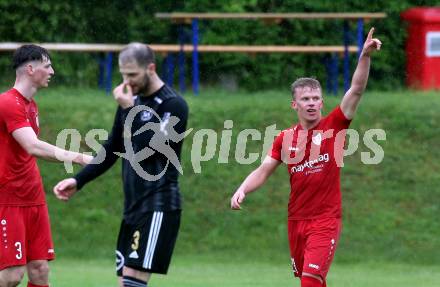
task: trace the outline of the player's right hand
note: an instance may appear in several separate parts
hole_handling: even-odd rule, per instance
[[[231,209],[236,210],[240,210],[241,208],[240,204],[242,203],[246,195],[245,194],[242,190],[237,190],[234,194],[231,199]]]
[[[68,201],[77,191],[77,183],[75,179],[73,178],[69,178],[61,181],[54,187],[53,191],[56,197],[61,200],[64,201]]]
[[[131,86],[128,83],[124,82],[119,85],[113,90],[113,94],[115,99],[122,108],[125,109],[134,106],[134,101],[133,94]]]
[[[367,55],[365,56],[370,56],[371,53],[375,51],[379,51],[381,47],[382,44],[380,40],[376,38],[373,38],[373,34],[375,30],[374,26],[373,28],[371,28],[368,34],[363,47],[362,54]]]

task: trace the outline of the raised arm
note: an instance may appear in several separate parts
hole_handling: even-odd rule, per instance
[[[24,127],[16,130],[11,133],[13,137],[20,145],[20,146],[30,154],[36,157],[50,161],[61,161],[59,162],[71,161],[78,164],[85,165],[89,163],[94,157],[87,155],[62,149],[43,141],[39,140],[33,129],[30,127]]]
[[[253,192],[264,184],[269,176],[273,173],[278,166],[279,166],[280,162],[276,160],[267,155],[263,162],[258,168],[251,172],[234,194],[231,199],[231,209],[241,209],[240,205],[243,201],[247,193]]]
[[[347,119],[353,119],[362,95],[367,85],[370,67],[370,56],[373,51],[380,50],[381,44],[382,44],[380,40],[376,38],[373,38],[374,28],[371,28],[369,32],[363,47],[360,57],[359,56],[358,64],[352,78],[351,86],[344,96],[341,103],[341,109]]]

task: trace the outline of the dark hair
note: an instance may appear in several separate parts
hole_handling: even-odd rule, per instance
[[[134,60],[140,66],[146,67],[148,65],[155,62],[155,56],[153,51],[150,47],[145,44],[135,42],[128,45],[120,52],[119,57],[119,61],[122,63],[132,62]]]
[[[312,89],[318,89],[322,90],[321,86],[319,82],[319,81],[314,78],[309,78],[303,77],[305,78],[298,78],[291,86],[291,90],[293,98],[295,97],[295,91],[297,88],[301,88],[308,87]]]
[[[45,59],[50,59],[49,53],[48,52],[45,48],[35,45],[31,44],[27,44],[20,47],[16,49],[13,55],[13,58],[12,63],[13,69],[16,69],[28,62],[37,60],[42,61]]]

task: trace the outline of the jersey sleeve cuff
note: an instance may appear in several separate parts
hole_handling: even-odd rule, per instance
[[[347,118],[343,112],[341,106],[339,105],[336,109],[336,114],[338,117],[339,118],[343,121],[350,123],[352,120]]]
[[[7,128],[9,133],[11,134],[15,131],[21,128],[27,127],[31,127],[32,126],[28,123],[22,122],[24,123],[21,123],[10,126]]]
[[[273,159],[278,161],[281,162],[282,162],[281,157],[280,155],[273,155],[272,152],[269,152],[268,155],[269,157],[273,158]]]
[[[80,174],[78,174],[74,176],[74,180],[75,179],[77,184],[76,187],[78,191],[82,189],[82,188],[86,183],[82,178]]]

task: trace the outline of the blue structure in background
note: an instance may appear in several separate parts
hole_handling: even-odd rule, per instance
[[[169,53],[164,59],[163,72],[163,79],[169,86],[173,86],[174,76],[174,58],[173,54]]]
[[[107,95],[109,95],[111,93],[112,89],[112,70],[113,54],[112,52],[108,52],[106,57],[105,59],[105,63],[107,74],[106,72],[105,90]]]
[[[182,93],[184,93],[186,89],[185,80],[185,60],[184,45],[186,37],[185,33],[184,28],[183,26],[179,26],[178,29],[178,34],[180,49],[178,57],[179,78],[179,88]]]
[[[192,79],[192,89],[195,95],[199,94],[200,79],[199,64],[199,56],[198,47],[200,39],[199,32],[199,19],[193,18],[191,24],[191,41],[194,48],[192,54],[192,67],[191,71]],[[110,94],[112,87],[112,69],[113,55],[110,51],[105,58],[100,57],[99,64],[99,68],[98,87],[105,89],[106,93]],[[349,47],[352,37],[348,21],[344,21],[343,28],[343,36],[344,48],[343,63],[344,91],[346,92],[350,86],[350,68]],[[186,90],[185,81],[185,63],[184,42],[190,42],[183,26],[178,27],[178,37],[180,48],[177,59],[178,63],[179,83],[179,88],[182,93]],[[334,53],[325,59],[325,65],[327,73],[327,90],[336,96],[338,88],[338,56]],[[170,52],[165,58],[163,64],[163,78],[168,85],[172,86],[174,78],[174,56]],[[364,39],[364,23],[363,19],[357,19],[357,41],[358,51],[357,56],[359,57],[363,47]]]
[[[326,69],[327,77],[326,85],[327,91],[328,94],[337,95],[338,89],[338,56],[335,52],[325,56],[324,60],[324,64]]]
[[[111,94],[112,88],[112,74],[113,58],[113,54],[112,52],[108,52],[105,57],[101,56],[99,57],[98,61],[99,69],[98,82],[98,86],[100,89],[104,89],[107,95]]]
[[[192,83],[193,91],[197,96],[199,92],[199,67],[198,52],[197,47],[198,49],[199,38],[198,19],[193,19],[192,22],[192,26],[193,48],[194,46],[193,55],[193,64],[192,69],[193,81]]]
[[[196,18],[192,20],[192,43],[194,47],[192,55],[192,85],[193,91],[197,96],[199,93],[200,78],[199,73],[199,60],[198,56],[199,54],[197,49],[199,42],[199,20]],[[343,63],[344,91],[348,90],[350,86],[350,68],[349,47],[351,40],[349,22],[344,20],[343,31],[344,57]],[[334,53],[330,58],[327,69],[328,75],[328,88],[331,93],[336,94],[338,84],[337,80],[338,74],[338,61],[337,57]],[[363,19],[358,19],[357,24],[357,36],[358,58],[362,50],[364,39],[363,33],[364,25]],[[182,92],[184,89],[184,71],[184,61],[179,57],[179,81]],[[184,32],[182,27],[179,31],[179,41],[181,46]],[[184,55],[180,57],[184,59]]]
[[[362,19],[358,19],[357,26],[357,38],[358,54],[358,58],[359,58],[362,51],[364,40],[364,20]]]

